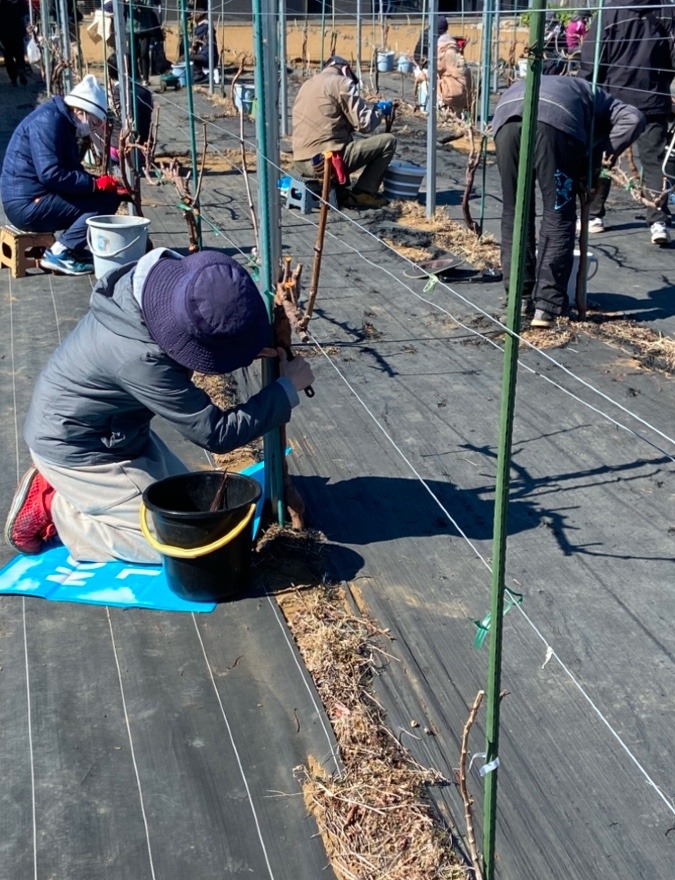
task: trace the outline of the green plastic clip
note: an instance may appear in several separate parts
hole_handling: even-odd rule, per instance
[[[427,293],[433,290],[438,283],[438,275],[432,275],[429,279],[423,290],[423,293]]]
[[[481,648],[490,629],[491,621],[491,612],[488,612],[481,621],[475,620],[474,623],[478,629],[474,640],[474,647],[478,649]],[[510,590],[509,588],[505,588],[506,597],[504,603],[503,615],[504,617],[513,606],[522,604],[523,600],[523,595]]]

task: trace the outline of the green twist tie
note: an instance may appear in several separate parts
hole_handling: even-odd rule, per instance
[[[258,283],[260,276],[260,267],[255,256],[249,253],[245,266],[254,281]],[[274,291],[265,291],[265,295],[269,297],[272,302],[274,298]]]
[[[475,620],[474,623],[478,630],[474,639],[474,647],[478,649],[481,648],[490,629],[491,621],[491,612],[488,612],[481,621]],[[523,600],[523,595],[512,591],[505,587],[506,596],[504,604],[503,617],[516,605],[522,604]]]

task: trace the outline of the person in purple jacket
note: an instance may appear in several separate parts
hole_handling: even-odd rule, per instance
[[[0,181],[2,204],[8,220],[17,228],[37,232],[63,232],[58,240],[44,255],[41,262],[42,268],[70,275],[80,275],[93,273],[92,257],[87,248],[87,219],[94,216],[115,214],[122,200],[117,192],[119,183],[113,176],[95,177],[84,170],[79,157],[78,138],[83,138],[102,127],[107,117],[108,104],[106,94],[93,75],[86,75],[65,97],[55,96],[39,106],[20,122],[12,135],[5,154]]]
[[[23,476],[6,521],[5,538],[12,547],[23,554],[37,554],[59,538],[76,561],[102,562],[117,559],[141,563],[157,563],[160,557],[144,538],[139,521],[142,492],[154,482],[189,470],[152,429],[152,418],[159,416],[192,443],[214,453],[227,453],[288,422],[301,392],[315,380],[308,362],[298,355],[289,362],[284,349],[270,349],[271,329],[265,301],[244,267],[220,251],[203,251],[184,257],[161,247],[146,254],[139,262],[108,272],[93,290],[89,312],[53,354],[38,379],[23,433],[35,465]],[[248,366],[258,357],[279,357],[280,377],[237,406],[221,408],[192,380],[192,373],[223,374]]]

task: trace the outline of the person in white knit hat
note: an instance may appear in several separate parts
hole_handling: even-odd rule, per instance
[[[108,104],[105,92],[93,75],[87,75],[65,97],[55,96],[31,112],[15,129],[6,151],[0,179],[0,189],[4,211],[10,223],[21,229],[37,232],[55,232],[63,230],[58,240],[44,255],[41,262],[42,268],[70,275],[81,275],[93,272],[92,256],[87,247],[87,219],[99,215],[115,214],[122,200],[118,192],[120,182],[110,175],[95,177],[84,170],[79,155],[78,140],[103,126],[107,116]]]

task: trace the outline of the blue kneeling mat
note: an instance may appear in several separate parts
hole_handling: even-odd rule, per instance
[[[62,544],[37,555],[18,555],[0,570],[0,594],[31,596],[52,600],[128,608],[141,608],[165,611],[196,612],[208,613],[215,609],[217,603],[188,601],[178,596],[169,588],[162,565],[146,565],[127,562],[81,563],[72,560],[67,549]],[[264,484],[264,462],[259,462],[240,472]],[[253,522],[253,537],[258,533],[264,500],[262,496],[258,503]]]
[[[183,611],[210,612],[216,607],[216,603],[189,602],[172,592],[168,585],[161,565],[144,565],[124,562],[80,563],[72,560],[67,549],[62,545],[33,556],[19,555],[0,571],[0,593],[40,597],[48,600],[73,602],[129,608],[133,607],[167,611]]]

